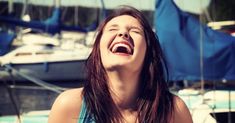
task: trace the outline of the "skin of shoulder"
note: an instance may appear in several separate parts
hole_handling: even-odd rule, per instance
[[[77,123],[82,103],[82,89],[84,88],[79,88],[77,89],[72,89],[62,92],[56,99],[51,109],[49,116],[48,123]]]
[[[173,107],[175,107],[173,115],[173,119],[171,120],[174,120],[170,123],[193,123],[192,118],[190,112],[188,108],[184,102],[180,97],[176,96],[174,98],[175,106]]]

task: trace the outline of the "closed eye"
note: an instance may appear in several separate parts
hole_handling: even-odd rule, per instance
[[[131,29],[130,32],[137,34],[141,34],[142,36],[143,32],[144,31],[137,29]]]
[[[119,29],[115,28],[112,28],[108,29],[108,31],[117,31]]]
[[[142,32],[138,30],[131,30],[131,32],[138,33],[138,34]]]
[[[140,34],[144,31],[142,29],[138,27],[133,26],[130,28],[130,32],[134,32],[135,33]]]

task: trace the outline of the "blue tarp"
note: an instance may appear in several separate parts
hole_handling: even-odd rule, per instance
[[[55,35],[53,34],[59,33],[62,31],[60,30],[73,31],[86,32],[93,31],[97,28],[98,22],[99,21],[97,21],[86,27],[74,26],[70,26],[62,24],[60,19],[61,15],[61,11],[60,8],[54,8],[53,13],[51,17],[44,21],[32,21],[32,20],[29,22],[21,20],[21,19],[10,16],[1,16],[0,14],[0,22],[3,22],[14,25],[15,26],[19,26],[31,28],[41,30],[41,31],[49,33]]]
[[[44,32],[46,32],[52,34],[60,33],[60,13],[61,13],[59,8],[55,8],[51,17],[44,21],[32,21],[28,22],[12,16],[13,15],[5,16],[1,16],[0,14],[0,22],[2,22],[10,24],[15,26],[19,26],[31,28],[43,31]]]
[[[206,80],[220,80],[224,79],[231,80],[235,80],[235,37],[233,37],[228,34],[220,32],[213,30],[206,26],[201,24],[200,21],[189,14],[180,10],[175,4],[172,0],[157,0],[155,8],[155,28],[158,35],[167,62],[169,73],[169,79],[173,81],[184,80],[190,80],[194,81],[197,80],[201,80],[201,75]]]
[[[8,51],[9,53],[10,47],[12,42],[16,36],[14,33],[0,32],[0,56],[1,56],[5,55]]]

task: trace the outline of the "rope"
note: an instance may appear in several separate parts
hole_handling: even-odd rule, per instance
[[[14,72],[20,76],[34,83],[47,89],[53,91],[57,93],[61,93],[62,91],[67,90],[67,88],[63,88],[52,84],[50,84],[46,82],[41,80],[28,75],[21,72],[20,72],[11,66],[9,65],[5,65],[3,66],[11,71],[8,72],[12,71],[10,72]]]

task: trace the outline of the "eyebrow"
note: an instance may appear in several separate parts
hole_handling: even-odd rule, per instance
[[[113,24],[106,27],[107,28],[114,27],[118,27],[118,25],[117,24]]]

